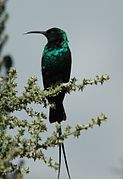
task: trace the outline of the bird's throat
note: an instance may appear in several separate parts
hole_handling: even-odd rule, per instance
[[[44,49],[43,54],[44,55],[45,55],[50,58],[54,58],[57,57],[58,59],[58,56],[62,56],[65,52],[66,54],[68,50],[68,43],[66,42],[67,43],[63,42],[65,43],[61,42],[63,43],[58,46],[59,45],[55,46],[57,45],[50,45],[48,42]]]

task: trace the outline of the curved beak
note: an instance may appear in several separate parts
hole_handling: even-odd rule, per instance
[[[46,31],[30,31],[22,34],[25,34],[23,35],[32,34],[42,34],[46,36]]]

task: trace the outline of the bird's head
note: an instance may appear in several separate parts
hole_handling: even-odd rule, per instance
[[[48,42],[49,43],[54,44],[58,44],[67,43],[68,41],[66,33],[61,29],[55,27],[50,29],[49,29],[45,31],[31,31],[24,33],[27,34],[32,34],[33,33],[38,34],[42,34],[47,38]]]

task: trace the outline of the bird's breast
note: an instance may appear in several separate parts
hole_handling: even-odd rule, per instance
[[[43,63],[42,65],[46,67],[53,67],[61,65],[65,62],[66,57],[68,53],[68,48],[66,47],[62,47],[64,48],[60,48],[56,49],[57,48],[51,49],[53,48],[49,49],[51,48],[45,48],[43,54]]]
[[[49,48],[45,47],[43,54],[44,55],[50,58],[54,58],[52,57],[56,58],[54,57],[58,58],[56,57],[61,56],[68,51],[68,48],[67,47],[57,48]]]

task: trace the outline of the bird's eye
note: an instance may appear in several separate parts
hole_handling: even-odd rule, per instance
[[[55,33],[53,32],[55,31],[51,30],[51,34]]]

